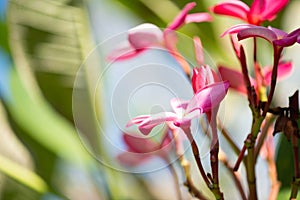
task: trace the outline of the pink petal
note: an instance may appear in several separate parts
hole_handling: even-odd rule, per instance
[[[234,17],[247,21],[247,15],[250,9],[249,8],[246,4],[240,1],[226,1],[218,4],[217,4],[211,8],[211,11],[217,14],[225,15]]]
[[[276,35],[278,39],[280,39],[286,37],[288,34],[285,32],[279,29],[269,26],[268,25],[268,29],[272,30]]]
[[[196,36],[195,35],[193,39],[194,43],[194,46],[195,56],[197,63],[199,67],[203,65],[204,63],[204,57],[203,48],[200,38]]]
[[[282,39],[275,40],[274,43],[274,44],[278,46],[287,47],[292,45],[296,43],[298,39],[298,36],[293,36],[289,37],[286,37]]]
[[[219,105],[225,96],[228,90],[229,86],[229,81],[223,81],[225,82],[220,82],[211,84],[209,85],[197,92],[191,100],[189,104],[187,109],[187,113],[190,113],[196,110],[198,110],[202,113],[203,111],[204,113],[209,111],[216,106]]]
[[[240,51],[241,45],[238,41],[236,35],[230,35],[230,40],[235,52],[236,56],[240,59]]]
[[[298,36],[300,36],[300,28],[299,28],[295,30],[290,33],[289,33],[287,37]]]
[[[162,44],[163,38],[163,32],[156,26],[152,24],[146,23],[144,24],[142,24],[133,28],[128,31],[128,40],[134,49],[142,49],[147,48],[151,46],[154,46]]]
[[[194,92],[195,93],[207,85],[213,83],[218,79],[217,76],[213,70],[208,66],[202,66],[198,68],[194,68],[193,71],[192,81],[192,85]]]
[[[268,20],[270,21],[276,18],[276,14],[281,10],[288,4],[289,0],[265,0],[266,4],[262,13],[261,14],[264,20]]]
[[[230,83],[230,88],[231,88],[241,93],[246,94],[247,94],[247,92],[246,88],[244,84],[243,74],[240,72],[236,70],[231,69],[227,67],[219,66],[218,69],[220,73],[223,80],[228,80]]]
[[[134,57],[138,55],[146,49],[141,49],[137,50],[133,48],[130,44],[127,43],[125,44],[126,43],[122,44],[111,52],[109,54],[107,57],[107,60],[112,61],[120,61],[129,59]]]
[[[267,28],[259,26],[255,26],[257,27],[248,28],[244,29],[240,31],[239,30],[238,36],[237,34],[239,40],[242,40],[251,37],[260,37],[264,39],[265,39],[271,43],[273,43],[273,41],[277,39],[277,37],[275,33],[271,30]]]
[[[256,27],[255,25],[247,24],[239,24],[234,26],[233,26],[228,29],[223,33],[221,34],[221,38],[222,37],[228,34],[234,34],[240,32],[242,30],[254,27]]]
[[[190,127],[191,123],[191,120],[198,117],[202,114],[203,114],[203,110],[200,108],[196,107],[192,110],[189,111],[191,112],[186,113],[183,118],[179,119],[174,122],[174,126],[175,125],[178,127]]]
[[[163,139],[160,146],[160,149],[169,151],[170,150],[169,146],[170,148],[169,144],[170,145],[172,141],[172,139],[168,133],[167,133]],[[163,149],[166,147],[168,149]]]
[[[161,144],[153,141],[149,138],[135,137],[135,136],[124,133],[123,136],[123,140],[128,147],[129,149],[129,151],[137,153],[152,153],[160,149]]]
[[[185,23],[185,19],[188,14],[189,11],[193,9],[196,5],[196,3],[194,2],[193,2],[186,4],[186,5],[182,10],[168,26],[167,28],[172,30],[176,30],[177,29]]]
[[[170,29],[165,29],[164,32],[164,39],[165,45],[169,52],[173,57],[180,65],[186,74],[190,74],[190,66],[188,62],[186,61],[185,57],[182,56],[178,50],[176,44],[177,46],[177,36],[175,31]]]
[[[121,163],[127,166],[132,167],[137,166],[148,160],[151,157],[148,155],[141,154],[130,152],[126,152],[121,154],[120,153],[117,157],[117,160]]]
[[[250,24],[260,25],[263,20],[262,17],[263,9],[264,11],[266,7],[266,3],[265,0],[254,0],[250,8],[250,10],[248,16],[248,20]]]
[[[173,120],[177,119],[177,115],[175,113],[171,112],[164,112],[160,113],[157,114],[153,115],[152,115],[140,123],[139,128],[139,129],[144,135],[148,135],[154,127],[162,123],[169,121],[175,121]]]
[[[281,46],[285,47],[290,46],[297,42],[298,42],[300,35],[300,28],[299,28],[295,30],[290,33],[281,39],[279,39],[275,41],[274,42],[275,45]]]
[[[128,122],[126,126],[127,128],[135,124],[139,124],[142,123],[142,122],[150,117],[150,115],[141,115],[139,116],[134,118]]]
[[[208,13],[194,13],[192,14],[188,14],[185,18],[185,22],[184,20],[185,24],[186,24],[194,22],[209,22],[213,20],[212,16]]]
[[[278,80],[281,80],[289,76],[291,73],[293,69],[293,66],[291,62],[280,62],[278,66]],[[272,69],[274,68],[271,66],[266,66],[268,67],[264,67],[263,70],[264,77],[267,85],[270,85],[271,83]]]
[[[189,102],[189,101],[184,100],[177,98],[172,98],[170,101],[170,103],[173,109],[178,116],[180,115],[184,115],[183,114],[186,109]]]

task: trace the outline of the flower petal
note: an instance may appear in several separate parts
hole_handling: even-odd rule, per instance
[[[276,14],[286,6],[289,1],[290,0],[264,0],[265,2],[265,6],[263,12],[261,14],[264,20],[268,20],[270,21],[276,18]]]
[[[189,63],[186,60],[181,54],[178,50],[176,44],[177,46],[177,36],[175,31],[170,29],[165,29],[164,32],[164,39],[165,45],[169,52],[173,57],[180,65],[186,74],[190,74],[190,67]]]
[[[203,65],[204,65],[204,57],[203,48],[200,38],[196,36],[195,35],[193,39],[194,45],[195,57],[198,65],[199,67]]]
[[[252,2],[248,16],[248,22],[251,24],[260,25],[263,20],[262,15],[264,9],[265,11],[266,4],[265,0],[253,0],[253,4]]]
[[[117,157],[117,160],[121,163],[129,167],[132,167],[137,166],[143,163],[148,160],[148,159],[152,157],[148,155],[141,154],[130,152],[125,152],[121,154],[120,153]]]
[[[285,47],[290,46],[297,42],[298,42],[298,41],[300,37],[300,28],[299,28],[295,30],[290,33],[281,39],[279,39],[275,41],[274,42],[275,45],[281,46]]]
[[[186,114],[190,113],[196,110],[200,110],[200,113],[204,113],[209,111],[216,106],[219,105],[225,96],[228,90],[229,86],[229,81],[225,81],[221,82],[215,83],[209,85],[197,92],[191,100],[187,108],[187,110]]]
[[[278,66],[278,73],[277,71],[278,76],[278,80],[281,80],[289,76],[291,73],[293,69],[293,66],[291,62],[280,62]],[[270,85],[271,83],[271,79],[273,67],[272,66],[268,66],[263,68],[264,80],[265,80],[267,85]]]
[[[124,43],[119,46],[111,52],[109,54],[106,59],[110,61],[120,61],[129,59],[134,57],[138,55],[146,49],[141,49],[137,50],[135,49],[127,42],[128,43]]]
[[[274,44],[278,46],[286,47],[291,46],[297,42],[298,38],[299,37],[295,35],[295,36],[286,37],[281,39],[275,40],[274,39]]]
[[[217,4],[211,8],[209,9],[216,14],[218,14],[230,16],[234,17],[247,21],[247,15],[250,9],[249,9],[248,5],[240,1],[227,1]]]
[[[139,116],[134,118],[128,122],[126,126],[127,128],[135,124],[139,124],[142,123],[142,122],[150,117],[150,115],[141,115]]]
[[[289,35],[285,32],[279,29],[269,26],[268,25],[268,29],[272,30],[276,35],[278,39],[284,38],[285,37]]]
[[[128,40],[134,49],[141,49],[148,48],[148,47],[162,44],[163,40],[163,33],[158,27],[154,25],[149,23],[144,23],[146,24],[142,24],[133,28],[128,31]]]
[[[178,98],[172,98],[170,101],[170,103],[173,109],[178,116],[182,116],[184,113],[184,112],[186,109],[189,102],[190,101],[180,99]]]
[[[214,71],[208,66],[202,66],[198,68],[194,68],[193,71],[192,81],[192,85],[194,92],[195,93],[200,90],[204,87],[209,84],[211,84],[219,80],[219,79]]]
[[[276,34],[271,30],[267,28],[259,26],[254,26],[256,27],[247,28],[240,31],[237,36],[238,36],[238,39],[241,40],[252,37],[260,37],[268,41],[272,44],[274,40],[278,39],[277,38]]]
[[[186,5],[182,10],[174,19],[167,27],[168,29],[175,30],[177,29],[185,23],[185,19],[187,16],[189,11],[195,7],[196,5],[196,3],[194,2],[193,2],[186,4]]]
[[[296,36],[300,36],[300,28],[299,28],[295,30],[290,33],[289,33],[287,37]]]
[[[139,125],[139,129],[144,135],[148,135],[154,127],[162,123],[169,121],[173,121],[177,119],[178,117],[175,113],[171,112],[162,112],[157,114],[149,116],[149,117],[144,119]]]
[[[185,18],[185,24],[191,23],[194,22],[209,22],[213,20],[212,16],[208,13],[195,13],[191,14],[188,14]]]
[[[125,133],[121,136],[123,136],[123,140],[129,149],[129,151],[137,153],[152,153],[160,149],[161,144],[157,142],[152,141],[151,138],[144,138],[140,136],[138,136],[130,135]]]
[[[234,26],[233,26],[228,29],[223,33],[222,32],[221,37],[225,36],[227,34],[233,34],[238,33],[242,30],[250,28],[256,27],[255,25],[247,24],[239,24]]]
[[[247,93],[246,87],[245,87],[244,83],[243,74],[240,72],[236,70],[231,69],[227,67],[219,66],[218,69],[220,73],[223,80],[228,80],[230,84],[230,88],[231,88],[241,93],[246,95]]]

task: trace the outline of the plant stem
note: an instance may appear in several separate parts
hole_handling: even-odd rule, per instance
[[[243,160],[246,149],[247,149],[245,143],[241,151],[240,150],[240,154],[238,156],[238,160],[237,158],[236,164],[235,164],[233,169],[235,170],[233,171],[237,171],[240,165],[240,164],[242,161]]]
[[[236,154],[237,155],[239,155],[240,151],[241,151],[237,145],[227,131],[223,126],[222,128],[219,124],[221,123],[218,123],[218,128],[220,129],[222,134],[231,147],[232,149]]]
[[[182,128],[186,135],[192,147],[192,151],[198,167],[199,171],[207,186],[210,187],[210,182],[207,177],[203,167],[202,164],[200,157],[199,150],[197,145],[192,135],[189,127],[183,128],[182,126]]]
[[[256,37],[253,37],[253,58],[255,65],[257,62],[257,41]]]
[[[216,183],[214,179],[210,181],[205,173],[204,169],[202,165],[199,153],[199,150],[197,145],[192,135],[189,127],[184,128],[182,127],[192,147],[192,150],[200,173],[206,184],[211,191],[214,195],[217,200],[223,200],[224,198],[222,193],[220,190],[217,180]],[[213,171],[217,170],[216,169],[216,166],[214,163]],[[217,179],[219,177],[215,174],[215,179]],[[216,150],[217,149],[213,150],[216,151]],[[215,158],[218,159],[218,157]],[[215,152],[214,155],[215,157]],[[213,172],[215,173],[217,172]]]
[[[216,116],[217,112],[217,109],[212,109],[210,113],[207,113],[208,121],[209,119],[212,133],[212,139],[210,155],[211,168],[212,172],[213,180],[213,188],[214,192],[216,199],[224,199],[223,194],[220,189],[219,184],[219,161],[218,157],[219,153],[219,142],[217,130],[217,124],[216,120],[217,120]]]
[[[242,199],[245,200],[247,200],[247,198],[244,191],[240,180],[238,176],[234,170],[229,164],[227,159],[224,154],[224,156],[221,156],[220,160],[228,170],[230,173],[240,194]]]
[[[260,138],[259,136],[258,140],[255,150],[255,160],[257,160],[260,150],[263,144],[268,133],[269,129],[273,123],[275,118],[274,116],[267,115],[265,119],[265,122],[261,132]]]
[[[186,182],[184,184],[188,189],[191,194],[201,200],[206,200],[206,199],[203,195],[194,185],[191,178],[190,173],[190,166],[188,161],[183,159],[181,162],[181,164],[185,172],[186,180]]]
[[[172,129],[173,139],[174,137],[176,148],[176,153],[179,159],[180,163],[181,166],[184,171],[184,174],[186,178],[186,180],[184,184],[188,189],[191,194],[201,200],[206,200],[206,199],[203,195],[194,185],[191,178],[190,173],[190,166],[189,161],[187,161],[184,157],[184,152],[183,147],[179,138],[180,136],[179,137],[180,131],[179,133],[178,129]],[[180,198],[181,196],[180,189],[181,188],[177,187],[178,197]],[[178,182],[177,186],[178,184],[179,186],[178,176],[174,177],[175,182]],[[174,167],[172,167],[173,173],[176,173]]]
[[[270,91],[268,97],[268,99],[264,108],[262,116],[266,116],[267,113],[270,106],[271,102],[272,101],[275,90],[277,79],[277,75],[278,67],[280,56],[281,53],[283,48],[282,47],[278,47],[274,46],[274,51],[273,68],[272,72],[271,81]]]
[[[178,200],[181,200],[182,198],[180,187],[180,183],[178,177],[178,176],[174,167],[174,164],[173,166],[172,164],[167,167],[169,168],[171,175],[172,173],[172,176],[174,180],[174,184],[177,195]]]
[[[260,115],[258,111],[253,111],[253,120],[251,132],[245,141],[245,145],[247,148],[246,165],[247,174],[247,178],[249,190],[249,195],[248,199],[251,200],[257,200],[256,183],[255,164],[256,164],[255,155],[255,145],[257,136],[260,130],[261,125],[264,119],[264,117]]]
[[[219,147],[219,141],[217,141],[214,145],[210,152],[211,157],[210,155],[211,166],[213,177],[213,187],[211,189],[213,192],[217,200],[220,199],[224,199],[223,194],[220,190],[219,183],[219,178],[218,173],[219,167],[218,163],[219,163],[218,159]]]
[[[240,57],[239,59],[242,70],[242,72],[244,80],[245,85],[247,89],[247,94],[251,109],[256,107],[256,98],[254,97],[252,88],[250,80],[248,71],[247,66],[246,58],[243,46],[241,46],[240,49]]]

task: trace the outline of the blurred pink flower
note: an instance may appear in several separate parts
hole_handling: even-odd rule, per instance
[[[217,4],[211,8],[211,11],[215,13],[216,14],[224,15],[234,17],[242,20],[250,24],[256,25],[260,25],[263,22],[267,20],[270,21],[274,20],[276,18],[276,14],[286,6],[289,1],[287,0],[254,0],[250,8],[249,7],[248,5],[239,0],[228,0]]]
[[[197,117],[204,113],[206,113],[211,110],[221,102],[225,96],[227,92],[229,85],[229,81],[220,82],[211,84],[204,86],[201,90],[197,91],[190,101],[183,101],[179,99],[171,99],[171,105],[174,111],[175,112],[164,112],[153,115],[142,115],[132,119],[127,125],[127,127],[137,124],[140,130],[143,134],[148,135],[154,127],[162,123],[167,122],[171,122],[175,125],[179,127],[184,127],[189,126],[192,119]]]
[[[123,133],[123,140],[125,144],[127,147],[127,152],[121,153],[123,154],[118,155],[117,159],[123,164],[129,166],[136,166],[144,162],[150,158],[154,156],[156,156],[160,157],[165,160],[167,159],[167,155],[171,150],[173,146],[171,142],[172,142],[172,138],[168,132],[170,130],[167,130],[164,134],[164,138],[159,142],[155,142],[153,139],[149,138],[143,138],[139,136],[136,136],[125,133]]]
[[[125,60],[134,57],[142,52],[147,49],[154,47],[158,47],[167,49],[173,52],[174,48],[174,44],[176,44],[176,38],[174,38],[172,32],[173,32],[185,24],[193,22],[200,22],[211,21],[212,17],[207,13],[197,13],[189,14],[187,13],[196,6],[196,2],[191,2],[186,5],[182,10],[167,27],[164,32],[155,25],[148,23],[142,24],[133,28],[128,31],[128,41],[118,47],[109,54],[108,57],[109,60]]]
[[[230,83],[230,88],[231,88],[243,94],[247,95],[247,90],[244,84],[243,85],[244,81],[243,75],[240,71],[228,68],[229,67],[219,66],[218,68],[220,73],[223,80],[228,80]],[[259,76],[255,79],[251,77],[250,78],[251,83],[255,88],[258,95],[258,89],[259,91],[258,85],[262,85],[262,86],[266,87],[270,86],[271,82],[271,78],[273,67],[271,66],[265,66],[267,67],[263,67]],[[287,77],[291,74],[293,67],[292,63],[290,62],[280,62],[278,66],[278,80],[281,80]]]

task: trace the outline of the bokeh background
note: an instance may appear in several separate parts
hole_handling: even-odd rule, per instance
[[[164,162],[156,158],[136,168],[125,168],[116,159],[117,154],[125,148],[120,136],[128,118],[144,112],[154,113],[168,109],[168,99],[175,95],[186,99],[192,95],[188,81],[174,60],[165,52],[158,50],[151,51],[142,57],[127,62],[113,63],[108,62],[105,57],[118,43],[126,38],[126,31],[139,24],[146,22],[155,24],[160,27],[165,27],[188,1],[183,0],[44,0],[0,0],[0,7],[0,199],[16,200],[21,199],[42,199],[46,200],[71,199],[175,199],[174,188],[171,175]],[[206,52],[206,59],[214,69],[218,63],[238,68],[238,63],[233,55],[228,38],[219,38],[220,34],[230,26],[241,22],[232,18],[213,15],[214,19],[213,23],[189,24],[179,30],[184,41],[179,47],[183,54],[193,63],[192,37],[197,34],[201,39]],[[235,140],[241,146],[251,124],[251,114],[247,106],[246,98],[230,90],[221,109],[221,114],[224,124]],[[286,106],[288,98],[300,87],[300,53],[300,45],[286,49],[284,57],[294,62],[294,70],[290,78],[279,83],[276,92],[274,105]],[[290,181],[293,175],[291,146],[277,134],[275,138],[279,179],[282,184],[279,200],[289,194]],[[281,28],[288,32],[300,26],[300,1],[292,0],[273,22],[263,24]],[[261,200],[265,199],[268,192],[268,183],[267,166],[263,159],[259,159],[257,167]],[[138,83],[133,80],[145,80],[145,76],[155,83],[163,83],[169,93],[156,84],[133,97],[129,96]],[[221,166],[225,196],[231,199],[238,199],[226,172]],[[258,42],[263,47],[258,58],[265,64],[270,64],[271,47],[263,41]],[[197,0],[197,5],[193,12],[203,12],[219,1]],[[221,144],[227,154],[232,165],[235,159],[227,149],[228,145],[221,137]],[[154,70],[148,72],[142,65],[151,65]],[[206,153],[203,149],[203,160],[207,163]]]

